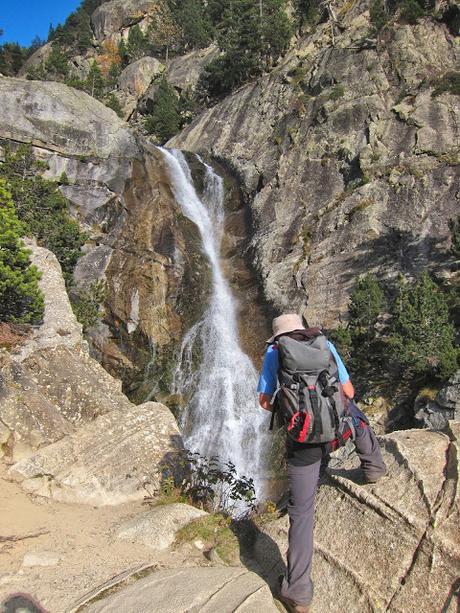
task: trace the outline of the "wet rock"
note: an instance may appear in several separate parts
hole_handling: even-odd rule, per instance
[[[180,529],[195,519],[207,515],[207,513],[201,510],[186,504],[178,503],[175,504],[163,505],[156,507],[140,516],[132,518],[119,527],[116,534],[118,538],[144,544],[153,549],[158,551],[166,549],[174,543],[176,532]]]
[[[0,100],[3,110],[0,114],[0,137],[10,141],[13,148],[22,142],[32,142],[34,154],[49,166],[44,177],[57,180],[65,171],[69,184],[60,187],[70,202],[71,211],[91,238],[81,262],[76,268],[74,292],[85,290],[96,280],[105,284],[103,335],[97,328],[90,349],[111,373],[122,378],[128,391],[138,402],[150,395],[152,385],[144,380],[144,370],[156,355],[148,376],[160,387],[165,387],[160,379],[168,377],[168,363],[183,332],[202,314],[209,285],[208,271],[194,225],[178,213],[163,164],[161,152],[136,134],[109,109],[95,99],[61,84],[0,78]],[[195,298],[187,305],[188,295]]]

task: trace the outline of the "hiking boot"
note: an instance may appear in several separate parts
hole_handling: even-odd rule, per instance
[[[297,603],[289,598],[285,597],[280,594],[278,598],[285,607],[289,613],[310,613],[311,610],[309,605],[304,605]]]
[[[283,604],[289,613],[310,613],[311,610],[309,605],[304,605],[296,602],[289,598],[282,595],[281,590],[284,576],[280,575],[278,579],[278,589],[275,591],[277,592],[275,597]]]
[[[364,483],[367,484],[374,484],[376,483],[385,476],[387,475],[387,471],[384,471],[380,473],[373,473],[367,474],[363,472]]]

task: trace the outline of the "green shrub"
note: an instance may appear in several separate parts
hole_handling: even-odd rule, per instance
[[[101,320],[102,316],[101,306],[105,298],[105,287],[103,281],[91,283],[88,288],[84,290],[79,290],[72,295],[71,303],[73,311],[78,321],[82,324],[84,332],[96,324]]]
[[[16,206],[17,215],[24,225],[25,233],[36,237],[39,243],[54,252],[61,265],[66,282],[69,286],[72,281],[72,275],[74,267],[81,254],[81,248],[87,237],[80,231],[78,223],[71,218],[68,211],[68,202],[59,190],[59,182],[43,179],[39,174],[43,169],[43,163],[34,159],[31,146],[23,145],[13,152],[5,145],[5,161],[0,167],[0,177],[6,178]]]
[[[426,12],[419,3],[415,0],[405,0],[401,3],[400,14],[400,19],[406,23],[414,25],[420,17],[425,16]]]
[[[385,6],[382,0],[373,0],[370,6],[370,21],[374,27],[377,33],[387,24],[388,16],[385,10]]]
[[[345,91],[343,86],[339,84],[337,84],[332,90],[329,96],[329,99],[335,101],[341,98],[345,95]]]
[[[110,108],[121,118],[125,117],[124,116],[123,110],[120,103],[118,99],[113,92],[109,94],[109,95],[105,101],[105,105]]]
[[[389,333],[389,341],[393,360],[399,367],[402,376],[405,380],[412,377],[418,380],[425,381],[432,377],[444,380],[454,373],[457,367],[458,350],[454,347],[455,333],[454,327],[450,321],[449,309],[446,297],[428,275],[424,274],[418,282],[414,285],[407,283],[401,283],[397,296],[392,307],[392,321]]]
[[[30,251],[26,249],[20,237],[23,233],[24,227],[17,217],[11,194],[6,188],[7,183],[0,179],[0,322],[27,323],[37,324],[42,320],[44,309],[44,299],[38,284],[41,275],[35,266],[30,265],[29,257]]]
[[[167,141],[179,131],[181,123],[181,116],[179,110],[179,100],[173,87],[169,84],[165,78],[161,78],[158,91],[155,97],[153,111],[144,121],[144,126],[147,132],[154,135],[163,143]]]
[[[444,75],[436,84],[436,86],[432,94],[435,97],[445,92],[450,93],[456,95],[460,95],[460,72],[453,71]]]

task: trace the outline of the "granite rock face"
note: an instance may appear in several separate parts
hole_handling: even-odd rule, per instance
[[[151,380],[158,382],[167,368],[163,361],[170,355],[185,329],[191,324],[189,314],[182,320],[180,314],[186,310],[187,296],[202,297],[206,292],[205,260],[201,252],[196,228],[180,214],[171,191],[161,152],[135,132],[112,111],[90,96],[59,83],[29,81],[18,79],[0,78],[0,137],[11,143],[32,143],[34,154],[48,165],[47,178],[58,179],[64,171],[68,178],[68,185],[62,185],[62,191],[69,200],[73,214],[91,237],[75,272],[76,291],[85,290],[96,282],[102,281],[106,287],[104,321],[90,333],[92,352],[110,372],[137,388],[142,384],[144,367],[152,360],[152,352],[157,358],[150,372]],[[139,391],[136,399],[141,401],[149,395],[151,387]],[[199,317],[200,306],[195,299],[194,309]]]
[[[219,52],[215,44],[203,49],[195,50],[183,56],[176,57],[168,61],[163,75],[168,82],[175,88],[178,93],[185,91],[193,91],[197,85],[201,72],[205,65],[218,56]],[[158,81],[153,81],[143,97],[139,100],[139,109],[145,113],[151,112],[155,103],[155,98],[158,91],[159,85]]]
[[[142,500],[146,493],[142,484],[148,480],[152,493],[157,492],[167,465],[173,474],[178,468],[183,446],[181,437],[175,419],[167,407],[158,403],[148,402],[138,406],[131,405],[126,411],[118,409],[100,416],[93,421],[78,428],[74,433],[51,445],[45,447],[14,464],[10,471],[12,475],[21,480],[22,487],[29,491],[58,501],[88,504],[99,506],[119,504],[134,500]]]
[[[1,353],[0,386],[1,401],[0,421],[4,429],[2,456],[11,461],[29,455],[36,449],[56,441],[73,432],[76,425],[91,421],[99,415],[117,409],[123,410],[132,406],[121,392],[121,384],[112,377],[94,360],[88,355],[87,346],[81,335],[81,326],[77,321],[70,305],[59,264],[53,253],[30,243],[31,260],[43,274],[39,284],[45,296],[45,309],[43,322],[23,344]]]
[[[100,42],[123,29],[140,22],[151,12],[158,6],[156,0],[112,0],[109,2],[105,2],[95,10],[91,17],[91,21],[96,40]]]
[[[145,493],[141,486],[143,479],[149,479],[153,489],[157,489],[166,466],[174,475],[181,465],[182,440],[175,419],[166,406],[150,402],[136,407],[121,393],[121,382],[115,379],[97,362],[89,356],[87,346],[81,335],[81,327],[76,320],[71,308],[58,262],[51,252],[31,244],[31,260],[42,273],[40,285],[45,297],[44,321],[24,342],[0,354],[0,424],[1,456],[9,463],[16,462],[12,472],[23,481],[23,487],[39,494],[57,499],[103,505],[141,498]]]
[[[460,567],[458,473],[459,424],[452,422],[449,436],[441,433],[416,430],[396,432],[380,438],[389,474],[374,485],[361,485],[353,470],[358,459],[353,455],[338,468],[329,469],[329,478],[321,485],[317,494],[313,578],[315,586],[314,607],[325,611],[333,610],[340,599],[341,608],[357,613],[371,612],[380,610],[405,612],[447,610],[454,605]],[[284,566],[283,557],[287,548],[288,518],[284,517],[261,529],[253,551],[260,565],[260,571],[272,584]]]
[[[90,603],[82,609],[88,613],[124,611],[142,611],[146,613],[185,613],[189,611],[196,611],[202,613],[229,613],[233,612],[244,613],[277,613],[279,610],[274,603],[268,586],[256,574],[240,568],[185,568],[159,571],[97,602]]]
[[[118,87],[117,98],[122,104],[125,118],[128,119],[137,107],[139,99],[144,95],[151,84],[157,78],[164,72],[165,68],[164,64],[152,57],[144,57],[128,65],[121,74],[118,80]]]
[[[460,97],[445,93],[432,95],[440,78],[458,65],[460,51],[446,26],[426,17],[413,26],[395,24],[383,39],[366,46],[363,42],[369,31],[366,2],[357,2],[340,15],[343,30],[337,31],[333,45],[330,24],[320,24],[312,34],[301,39],[271,74],[262,76],[258,82],[246,85],[203,113],[168,144],[192,151],[208,152],[226,163],[240,179],[254,219],[253,249],[256,266],[260,272],[265,295],[276,310],[305,308],[309,323],[333,324],[346,313],[349,292],[359,274],[371,271],[390,281],[400,272],[413,275],[427,269],[436,272],[447,263],[448,219],[458,213],[459,194]]]

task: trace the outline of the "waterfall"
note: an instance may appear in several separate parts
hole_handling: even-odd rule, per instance
[[[183,339],[180,356],[175,375],[175,391],[190,399],[184,410],[180,426],[187,447],[207,457],[216,455],[224,462],[232,461],[239,475],[253,478],[258,498],[262,495],[267,439],[267,415],[258,406],[256,393],[257,373],[250,359],[242,350],[239,343],[235,301],[222,271],[219,254],[224,222],[224,196],[223,181],[212,168],[200,159],[205,168],[204,191],[200,199],[195,189],[190,170],[184,157],[180,151],[162,149],[175,197],[183,212],[198,227],[202,242],[202,248],[208,260],[212,274],[212,289],[209,303],[202,319],[191,328]],[[198,356],[199,366],[192,367]]]

